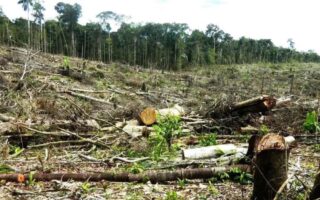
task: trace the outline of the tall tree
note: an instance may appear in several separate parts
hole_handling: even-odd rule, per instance
[[[118,23],[116,24],[122,23],[125,18],[125,16],[124,15],[120,15],[112,11],[103,11],[96,16],[99,20],[103,30],[107,32],[108,33],[108,37],[106,40],[106,42],[108,46],[108,62],[112,62],[112,43],[111,32],[112,28],[110,24],[112,22]]]
[[[43,11],[45,11],[45,8],[38,2],[36,2],[33,7],[33,14],[32,14],[34,18],[35,23],[39,25],[40,26],[39,43],[38,47],[40,50],[43,46],[43,49],[45,49],[45,45],[44,41],[45,39],[45,35],[41,34],[43,33],[43,24],[44,16]]]
[[[18,3],[19,4],[21,4],[25,12],[26,10],[27,12],[28,28],[28,45],[30,48],[31,42],[31,29],[29,17],[30,11],[30,6],[31,8],[33,4],[33,0],[19,0]]]
[[[71,34],[71,39],[72,55],[75,56],[76,56],[76,49],[75,32],[75,28],[77,25],[78,19],[80,18],[81,14],[81,6],[78,4],[77,3],[73,5],[61,2],[60,2],[56,4],[55,9],[58,12],[59,16],[59,21],[65,25],[67,29]],[[69,48],[66,49],[69,51]]]

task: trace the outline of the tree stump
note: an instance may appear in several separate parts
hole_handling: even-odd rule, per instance
[[[288,168],[287,166],[289,155],[289,148],[285,141],[284,137],[279,135],[273,134],[266,134],[259,142],[257,148],[256,154],[256,158],[254,162],[254,187],[253,191],[252,200],[272,200],[281,186],[286,181]]]
[[[320,197],[320,166],[319,164],[319,169],[317,174],[316,177],[314,185],[309,197],[310,200],[312,200],[319,199]]]

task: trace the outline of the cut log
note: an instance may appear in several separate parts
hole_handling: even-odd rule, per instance
[[[149,107],[145,109],[139,114],[139,118],[141,122],[145,125],[151,125],[155,123],[156,121],[156,110],[153,108]]]
[[[237,103],[232,106],[231,107],[231,112],[234,112],[239,114],[252,113],[261,112],[265,112],[271,110],[276,104],[276,100],[274,97],[266,95],[264,95],[262,96],[257,97],[241,102]]]
[[[176,104],[177,105],[175,105],[171,108],[167,108],[158,110],[157,113],[158,115],[163,116],[177,116],[181,117],[181,116],[185,115],[185,111],[184,108]]]
[[[186,149],[182,150],[182,159],[200,159],[213,158],[218,157],[222,155],[227,155],[234,154],[238,152],[244,152],[244,156],[245,155],[246,149],[236,147],[234,144],[221,144],[223,145],[219,145],[204,147],[190,149]]]
[[[206,179],[211,178],[217,175],[222,172],[227,172],[234,168],[238,168],[242,171],[248,172],[252,171],[249,165],[235,165],[233,166],[206,168],[180,169],[173,171],[149,171],[144,173],[138,174],[132,174],[127,172],[115,173],[114,171],[102,173],[90,173],[92,174],[84,173],[35,173],[32,177],[33,180],[38,181],[51,181],[53,180],[68,181],[72,180],[77,181],[87,181],[96,182],[104,180],[108,181],[119,182],[145,182],[149,181],[152,183],[156,183],[170,181],[175,181],[185,179]],[[21,182],[21,180],[29,180],[29,174],[0,174],[0,180],[11,182]],[[25,178],[19,178],[23,176]]]
[[[253,161],[255,166],[254,171],[254,185],[252,199],[266,200],[270,200],[274,199],[275,195],[279,189],[287,179],[288,166],[289,150],[288,146],[285,141],[284,137],[279,135],[273,134],[268,134],[263,136],[259,142],[257,148],[256,159],[257,160]]]
[[[311,200],[315,200],[320,198],[320,167],[319,165],[319,169],[317,174],[316,177],[313,188],[310,194],[309,199]]]

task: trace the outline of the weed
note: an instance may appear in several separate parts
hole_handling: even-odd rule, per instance
[[[264,135],[270,132],[270,130],[267,126],[263,124],[263,125],[260,126],[259,132],[263,135]]]
[[[129,168],[129,172],[134,173],[132,174],[137,174],[142,172],[146,169],[145,168],[143,165],[136,163],[135,163]]]
[[[240,183],[241,184],[251,184],[253,180],[253,178],[251,174],[241,171],[239,168],[234,168],[230,170],[229,174],[231,179],[235,181]]]
[[[217,134],[213,133],[205,136],[200,137],[199,145],[200,144],[202,146],[206,146],[217,145],[216,136],[216,135]]]
[[[210,194],[214,197],[217,197],[215,196],[219,195],[219,191],[218,190],[211,182],[210,180],[209,182],[208,189]]]
[[[30,172],[29,176],[28,177],[28,181],[25,183],[29,186],[34,186],[36,183],[36,179],[35,181],[34,176],[35,172]]]
[[[314,144],[312,147],[313,151],[316,152],[320,152],[320,144]]]
[[[164,117],[159,117],[157,120],[158,124],[153,126],[153,128],[155,132],[155,134],[150,137],[149,140],[149,145],[151,148],[151,157],[156,161],[160,160],[162,154],[163,154],[169,151],[170,153],[174,153],[175,148],[174,150],[171,145],[173,137],[178,136],[181,132],[181,121],[179,117],[173,116],[168,116]]]
[[[320,126],[318,120],[318,115],[316,111],[311,111],[313,112],[308,112],[304,123],[303,126],[305,130],[310,132],[312,133],[319,132],[320,130]]]
[[[178,186],[181,188],[184,188],[186,185],[188,181],[185,179],[178,179],[177,184],[178,182]]]
[[[88,182],[87,181],[81,184],[81,191],[86,194],[90,192],[92,189],[92,185]]]
[[[177,193],[176,191],[169,191],[166,193],[166,197],[165,200],[178,200],[182,199]]]

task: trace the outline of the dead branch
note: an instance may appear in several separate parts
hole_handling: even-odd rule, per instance
[[[151,183],[156,183],[170,181],[175,181],[181,179],[207,179],[212,177],[222,172],[226,172],[234,168],[238,168],[243,171],[250,172],[251,170],[249,165],[235,165],[233,166],[206,168],[180,169],[173,171],[150,171],[139,174],[134,174],[126,172],[117,173],[113,171],[109,172],[101,173],[36,173],[32,175],[33,180],[38,181],[50,181],[54,180],[67,181],[71,180],[84,182],[85,181],[97,182],[103,180],[107,181],[120,182],[144,182],[151,181]],[[24,180],[28,180],[30,175],[28,174],[0,174],[0,180],[11,182],[18,182],[21,180],[21,176],[24,176]]]

